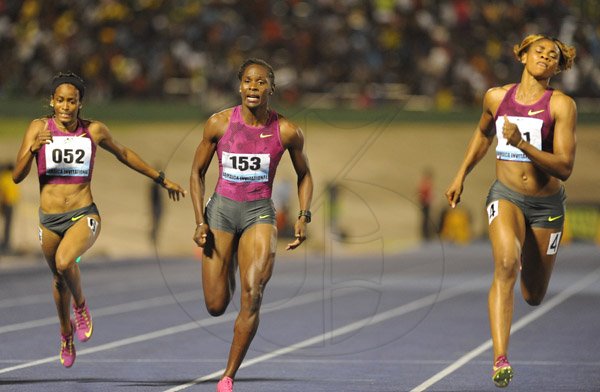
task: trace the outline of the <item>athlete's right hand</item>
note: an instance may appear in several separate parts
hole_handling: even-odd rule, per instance
[[[463,189],[463,184],[461,180],[455,179],[448,188],[445,193],[447,199],[449,204],[454,209],[460,201],[460,197],[462,193]]]
[[[194,242],[200,247],[203,248],[206,244],[209,231],[208,223],[204,223],[200,225],[197,225],[193,238]]]
[[[30,148],[30,152],[36,153],[40,150],[42,146],[46,144],[50,144],[53,140],[51,132],[48,130],[48,126],[47,121],[43,129],[39,131],[33,143]]]

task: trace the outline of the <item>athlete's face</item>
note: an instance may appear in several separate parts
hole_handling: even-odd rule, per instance
[[[77,88],[70,84],[61,84],[56,89],[51,98],[51,105],[54,110],[54,115],[57,120],[65,125],[65,126],[74,123],[77,119],[77,115],[81,105]]]
[[[528,71],[535,77],[544,78],[548,78],[556,74],[559,70],[560,50],[554,41],[547,39],[541,39],[531,44],[528,50],[523,55],[522,59]]]
[[[268,70],[263,66],[256,64],[252,64],[245,69],[240,84],[240,92],[242,99],[242,103],[246,106],[252,108],[268,104],[269,98],[273,90],[268,74]]]

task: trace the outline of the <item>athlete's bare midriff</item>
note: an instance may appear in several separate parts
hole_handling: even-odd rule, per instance
[[[90,182],[79,184],[47,184],[42,186],[40,194],[40,207],[43,212],[49,214],[62,213],[85,207],[93,203]]]
[[[526,162],[519,162],[496,160],[496,175],[498,180],[511,189],[522,194],[532,196],[547,196],[555,194],[560,190],[561,184],[560,180],[543,172],[535,167],[532,163]]]

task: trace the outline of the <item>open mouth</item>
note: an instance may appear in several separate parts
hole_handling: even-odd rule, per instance
[[[260,97],[261,96],[252,94],[253,95],[248,95],[246,96],[246,100],[251,103],[258,103],[260,101]]]

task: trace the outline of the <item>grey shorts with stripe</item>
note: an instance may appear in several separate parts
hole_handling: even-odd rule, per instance
[[[566,195],[563,186],[556,194],[548,196],[530,196],[519,193],[510,189],[496,179],[490,190],[486,200],[486,206],[489,207],[492,202],[502,199],[510,202],[518,207],[523,213],[526,223],[532,227],[551,228],[560,229],[564,223],[566,206],[565,208]]]
[[[233,200],[215,193],[208,201],[205,210],[205,217],[209,226],[215,229],[225,231],[234,234],[240,234],[251,226],[260,223],[275,225],[276,219],[274,204],[271,199],[264,199],[242,202]]]

